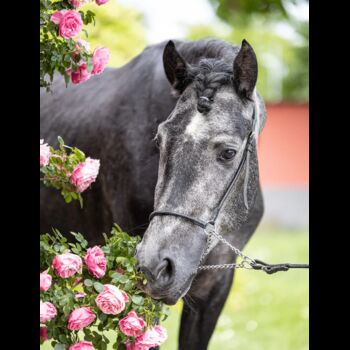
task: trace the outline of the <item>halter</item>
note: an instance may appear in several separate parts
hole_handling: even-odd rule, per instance
[[[237,248],[232,245],[218,233],[217,234],[216,225],[217,219],[238,178],[241,173],[244,166],[246,163],[246,172],[244,180],[243,191],[244,204],[247,210],[249,210],[247,191],[248,191],[249,167],[249,159],[253,148],[252,144],[254,139],[256,122],[255,113],[255,105],[252,118],[252,128],[248,136],[242,156],[237,169],[232,178],[227,188],[221,197],[219,202],[210,220],[206,221],[184,214],[166,210],[154,211],[150,214],[149,221],[150,221],[156,216],[175,216],[186,220],[203,229],[207,237],[207,244],[201,256],[198,270],[222,269],[243,268],[261,270],[269,274],[270,274],[280,271],[286,271],[290,268],[309,268],[309,264],[290,264],[286,263],[282,264],[268,264],[256,259],[253,259],[245,255]],[[229,247],[234,253],[242,258],[242,262],[238,263],[215,265],[201,265],[204,259],[218,243],[220,241]]]

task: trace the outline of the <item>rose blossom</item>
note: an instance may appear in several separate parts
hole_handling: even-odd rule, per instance
[[[102,73],[109,60],[109,58],[110,54],[108,49],[106,48],[96,48],[94,51],[92,58],[93,63],[93,67],[92,74],[98,74]]]
[[[104,276],[106,271],[106,263],[107,265],[106,259],[104,253],[100,247],[96,246],[95,247],[86,249],[88,250],[84,258],[84,261],[88,268],[88,270],[94,277],[99,278],[100,278]]]
[[[84,5],[89,2],[91,1],[89,0],[69,0],[69,2],[73,7],[78,8]]]
[[[73,37],[77,35],[81,30],[83,26],[83,22],[80,13],[73,10],[61,10],[52,14],[51,19],[52,22],[58,25],[59,29],[59,33],[63,38],[68,39]]]
[[[48,302],[40,302],[40,322],[43,323],[44,323],[50,320],[56,316],[57,315],[57,311],[55,307],[52,303]]]
[[[104,4],[108,2],[110,0],[96,0],[96,4],[99,5],[99,6]]]
[[[158,346],[162,344],[167,338],[167,332],[165,328],[161,326],[157,325],[158,326],[155,326],[136,338],[134,350],[148,350],[149,348]]]
[[[125,308],[125,304],[129,299],[126,293],[115,286],[108,284],[106,284],[103,291],[99,294],[95,300],[97,305],[102,312],[106,314],[111,314],[115,315],[121,313]]]
[[[40,337],[42,341],[48,340],[49,339],[47,333],[47,328],[45,327],[40,327]]]
[[[51,287],[52,281],[52,276],[47,273],[48,270],[44,271],[45,272],[40,273],[40,291],[46,291]]]
[[[146,322],[140,317],[138,317],[135,311],[130,311],[127,315],[127,316],[120,320],[118,324],[121,331],[123,333],[128,336],[131,336],[136,337],[142,334],[143,330],[146,325]]]
[[[71,312],[68,319],[68,329],[71,330],[79,330],[89,325],[95,320],[96,316],[91,310],[90,308],[86,307],[81,307]]]
[[[73,72],[71,68],[66,71],[71,74],[71,80],[73,84],[79,84],[86,81],[90,78],[92,74],[91,73],[87,71],[87,67],[86,63],[82,63],[78,66],[78,70]]]
[[[77,187],[77,189],[80,193],[84,191],[95,181],[98,174],[100,165],[100,160],[92,159],[88,157],[85,161],[78,164],[74,169],[71,176],[71,183]]]
[[[93,350],[95,349],[92,344],[92,342],[86,341],[81,341],[69,347],[68,350]]]
[[[62,278],[66,278],[70,277],[79,271],[80,273],[82,270],[82,259],[77,255],[70,253],[64,253],[64,254],[56,256],[53,260],[52,265],[58,275]]]
[[[84,298],[87,294],[83,292],[80,292],[75,294],[75,299]]]
[[[46,166],[49,162],[49,161],[51,154],[49,146],[48,146],[46,142],[44,145],[44,141],[42,138],[40,141],[40,166]]]
[[[81,51],[81,47],[82,47],[88,52],[90,52],[91,48],[89,43],[86,41],[80,38],[76,38],[78,39],[75,39],[75,41],[77,44],[75,46],[76,51],[79,53]]]

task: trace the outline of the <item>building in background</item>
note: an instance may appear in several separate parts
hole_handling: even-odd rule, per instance
[[[275,224],[297,229],[308,227],[309,209],[309,105],[307,104],[279,103],[281,104],[267,104],[267,119],[265,127],[260,137],[258,150],[259,158],[260,177],[264,194],[265,208],[263,223]]]

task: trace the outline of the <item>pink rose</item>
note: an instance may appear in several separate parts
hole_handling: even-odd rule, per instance
[[[89,0],[69,0],[69,2],[73,7],[78,8],[84,5],[89,2],[91,1]]]
[[[106,48],[96,48],[93,54],[92,59],[93,63],[93,67],[92,74],[98,74],[102,73],[109,60],[109,58],[110,54],[108,49]]]
[[[55,307],[52,303],[48,302],[40,302],[40,322],[43,323],[44,323],[50,320],[56,316],[57,315],[57,311]]]
[[[44,141],[42,138],[40,141],[40,166],[46,166],[49,162],[49,158],[50,160],[51,154],[50,149],[48,145],[43,143]]]
[[[129,299],[126,293],[115,286],[108,284],[106,284],[103,291],[98,295],[95,301],[98,307],[103,313],[117,315],[125,309],[125,304]]]
[[[137,337],[135,343],[135,350],[147,350],[150,348],[158,346],[162,344],[167,338],[167,332],[165,328],[161,326],[158,325],[148,330],[140,336]]]
[[[69,315],[68,322],[68,329],[71,330],[79,330],[89,325],[95,320],[96,316],[91,310],[90,308],[86,307],[82,307],[77,309],[76,309]]]
[[[81,341],[69,347],[68,350],[93,350],[95,349],[92,344],[92,342],[86,341]]]
[[[77,187],[77,189],[80,193],[84,191],[95,181],[98,174],[100,165],[100,160],[92,159],[88,157],[85,161],[78,164],[74,169],[71,176],[71,183]]]
[[[51,21],[59,26],[59,33],[63,38],[68,39],[73,37],[77,35],[81,30],[83,26],[83,22],[79,13],[73,10],[61,10],[54,13],[51,17]]]
[[[40,291],[46,291],[51,287],[52,281],[52,276],[47,273],[48,270],[44,271],[45,272],[40,273]]]
[[[100,278],[104,276],[106,271],[106,264],[107,264],[105,256],[101,248],[97,246],[94,246],[96,247],[86,249],[88,250],[84,258],[84,261],[88,268],[88,270],[94,277],[99,278]]]
[[[45,341],[49,339],[47,333],[47,328],[45,327],[40,327],[40,339],[43,341]]]
[[[76,293],[75,295],[75,299],[84,298],[87,294],[83,292],[79,292],[81,293]]]
[[[82,270],[82,259],[77,255],[70,253],[64,253],[64,254],[56,256],[53,260],[52,265],[58,275],[62,278],[66,278],[70,277],[79,271],[80,273]]]
[[[81,63],[83,64],[80,64],[77,71],[72,71],[72,69],[68,69],[67,72],[71,74],[71,80],[73,84],[79,84],[86,81],[90,78],[92,74],[91,73],[87,71],[87,68],[86,63]]]
[[[90,49],[90,44],[86,41],[82,39],[78,38],[74,40],[76,41],[74,42],[78,43],[75,45],[75,49],[77,52],[78,54],[81,50],[82,47],[83,49],[84,47],[85,51],[90,52],[91,48]]]
[[[108,2],[110,0],[96,0],[96,4],[99,5],[99,6],[104,4]]]
[[[128,336],[131,336],[136,337],[142,334],[143,330],[146,325],[146,322],[140,317],[138,317],[135,311],[130,311],[127,315],[127,316],[120,320],[118,324],[121,331],[123,333]]]

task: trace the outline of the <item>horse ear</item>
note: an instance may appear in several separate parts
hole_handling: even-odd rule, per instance
[[[184,59],[180,55],[177,51],[174,43],[170,40],[165,47],[163,54],[163,63],[166,76],[173,88],[179,92],[182,93],[185,89],[189,82],[187,75],[187,65]]]
[[[255,53],[253,49],[248,42],[244,39],[242,42],[241,48],[235,59],[233,66],[234,80],[233,80],[235,88],[238,94],[243,98],[251,100],[250,99],[256,84],[258,72],[258,66],[256,57]]]

